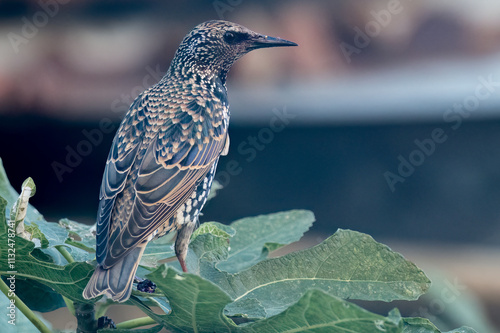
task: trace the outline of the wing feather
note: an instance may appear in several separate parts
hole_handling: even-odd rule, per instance
[[[104,265],[110,267],[139,244],[145,240],[164,223],[168,221],[190,196],[196,187],[204,178],[217,158],[215,147],[224,148],[222,143],[208,144],[202,150],[202,157],[199,163],[188,168],[176,166],[168,169],[164,167],[157,172],[144,175],[140,173],[136,185],[136,194],[131,215],[124,227],[115,229],[109,238],[109,256],[104,260]],[[146,186],[154,183],[158,179],[162,179],[162,174],[170,177],[158,186]],[[160,164],[157,160],[149,163]]]
[[[193,119],[182,114],[179,121],[174,123],[171,118],[166,120],[163,129],[155,134],[154,138],[148,141],[147,145],[135,143],[143,139],[137,131],[137,123],[141,121],[141,127],[145,127],[146,118],[140,117],[148,107],[148,103],[134,103],[137,109],[134,126],[122,125],[113,143],[103,179],[98,220],[98,261],[104,268],[111,267],[134,248],[149,238],[154,231],[169,221],[189,197],[217,161],[226,143],[227,128],[210,131],[204,127],[200,128],[190,127],[186,119]],[[208,136],[196,136],[196,132],[213,134]],[[127,121],[126,124],[134,124],[134,121]],[[130,136],[137,136],[140,138],[136,140]],[[128,149],[123,149],[124,142]]]
[[[123,191],[138,154],[141,138],[138,134],[145,119],[144,113],[142,111],[145,99],[144,95],[140,95],[133,103],[125,120],[120,126],[114,138],[106,164],[100,191],[100,201],[98,211],[96,226],[96,259],[100,265],[105,258],[108,247],[108,238],[112,225],[111,217],[115,206],[117,195]]]

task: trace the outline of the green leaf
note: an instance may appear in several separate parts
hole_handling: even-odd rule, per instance
[[[452,330],[447,332],[442,332],[445,333],[478,333],[477,331],[469,327],[464,326],[457,329]]]
[[[169,314],[171,311],[171,307],[169,302],[167,298],[161,293],[156,292],[153,294],[138,291],[133,289],[132,294],[145,305],[149,307],[159,307],[165,314]],[[125,304],[133,304],[135,303],[127,302]],[[154,296],[158,294],[160,296]]]
[[[327,294],[319,290],[309,290],[298,302],[290,307],[285,311],[273,317],[247,325],[242,328],[242,332],[318,332],[333,333],[358,332],[363,333],[367,332],[394,333],[401,332],[401,323],[395,323],[390,319],[367,311],[358,306]]]
[[[75,247],[79,249],[89,253],[93,253],[95,257],[95,252],[96,252],[94,248],[87,247],[87,246],[81,243],[70,238],[68,238],[65,243],[65,245],[67,245],[71,247]]]
[[[24,239],[19,237],[14,237],[16,253],[14,268],[8,266],[8,253],[7,248],[0,248],[0,275],[9,275],[8,271],[17,270],[16,276],[35,280],[53,289],[57,292],[75,301],[86,302],[90,302],[82,298],[82,293],[93,271],[93,266],[89,264],[81,262],[75,262],[64,266],[60,266],[39,260],[30,254],[35,248],[33,243]],[[3,233],[0,237],[0,244],[7,244],[7,235]]]
[[[269,317],[278,314],[296,302],[311,288],[319,289],[331,295],[347,299],[390,301],[395,300],[414,300],[427,291],[430,282],[423,272],[412,263],[406,260],[399,254],[392,251],[386,246],[376,242],[369,235],[347,230],[340,230],[320,244],[312,248],[288,254],[282,257],[265,260],[242,272],[235,274],[231,274],[217,270],[213,264],[202,263],[200,275],[216,284],[231,296],[235,302],[226,308],[230,315],[245,313],[250,317],[257,318],[257,313],[261,313],[263,309],[246,308],[240,303],[250,299],[257,299]]]
[[[212,234],[206,234],[198,235],[195,240],[190,243],[189,249],[195,253],[198,260],[198,267],[200,260],[204,260],[210,262],[216,262],[224,260],[228,257],[229,242],[229,238],[223,237],[219,237]],[[194,262],[191,259],[188,267],[191,268]],[[198,272],[198,269],[194,270]]]
[[[403,332],[406,333],[440,333],[436,326],[431,323],[428,319],[420,318],[405,318],[403,319],[404,323],[404,328]]]
[[[149,242],[143,254],[140,265],[148,267],[157,267],[159,261],[173,257],[175,257],[175,252],[173,248],[172,240],[175,234],[176,233],[172,233],[153,241]]]
[[[309,211],[299,210],[293,210],[291,211],[246,218],[233,222],[230,226],[236,231],[236,235],[231,239],[228,261],[220,262],[216,268],[232,273],[238,272],[252,266],[258,262],[266,259],[269,252],[277,249],[285,245],[299,240],[303,235],[312,225],[315,220],[313,213]]]
[[[44,234],[41,232],[36,223],[29,223],[30,222],[26,221],[26,225],[24,225],[24,222],[21,229],[23,231],[19,234],[19,228],[16,229],[16,231],[19,235],[20,236],[35,243],[35,246],[40,248],[47,248],[49,243]]]
[[[10,214],[10,208],[14,205],[16,201],[19,197],[19,193],[12,187],[9,181],[5,172],[1,158],[0,159],[0,196],[6,200],[8,204],[9,210],[8,214]],[[33,206],[29,204],[27,210],[26,218],[30,221],[36,221],[44,218]]]
[[[9,247],[0,247],[0,275],[9,276],[11,271],[17,271],[16,277],[34,280],[75,301],[88,302],[84,300],[81,294],[93,270],[92,266],[86,263],[76,262],[65,266],[61,266],[50,263],[46,254],[39,252],[36,258],[34,255],[35,243],[20,237],[8,237],[6,227],[6,200],[0,199],[0,244],[12,244],[15,251],[15,259],[12,263],[8,261]],[[30,238],[36,238],[40,240],[38,245],[45,248],[64,244],[69,232],[58,224],[46,222],[43,218],[32,206],[28,205],[27,212],[26,231],[30,232]],[[12,200],[17,193],[10,185],[0,162],[0,194]],[[53,299],[56,303],[52,303],[46,298],[46,307],[56,307],[60,301]],[[46,258],[40,259],[41,254]]]
[[[11,206],[14,204],[17,199],[19,195],[15,189],[11,186],[7,176],[4,168],[3,165],[2,159],[0,157],[0,194],[10,205]]]
[[[59,221],[59,227],[67,231],[68,238],[64,241],[64,245],[75,261],[87,261],[95,259],[95,230],[94,226],[82,224],[65,218]]]
[[[254,298],[246,298],[241,301],[227,305],[226,310],[229,306],[230,312],[226,312],[233,317],[252,318],[267,318],[268,316],[266,309],[261,303],[260,301]]]
[[[21,193],[15,203],[12,209],[10,216],[11,221],[15,221],[16,229],[19,224],[23,222],[26,216],[28,204],[29,202],[29,198],[33,197],[36,191],[36,187],[32,178],[27,178],[23,183],[21,189]]]
[[[80,223],[64,218],[59,221],[59,226],[67,230],[69,234],[71,240],[70,244],[77,246],[89,252],[95,252],[95,244],[96,236],[95,227],[92,225],[88,225]]]
[[[196,237],[189,245],[186,261],[188,271],[192,273],[200,275],[200,271],[203,266],[203,263],[213,265],[221,260],[224,260],[228,257],[229,239],[224,237],[220,237],[207,233]],[[169,266],[175,267],[177,270],[182,271],[178,261],[168,262]]]
[[[27,222],[25,227],[26,231],[32,234],[32,238],[40,239],[42,248],[52,247],[65,244],[68,237],[68,231],[62,227],[58,224],[53,222],[48,222],[44,220],[39,220],[35,222]]]
[[[31,189],[30,197],[33,197],[36,193],[36,186],[32,178],[30,177],[28,177],[22,184],[22,188],[23,188],[27,187]]]
[[[156,294],[147,294],[134,291],[128,303],[135,304],[161,325],[133,332],[156,333],[164,327],[174,332],[372,332],[441,333],[429,320],[420,318],[402,318],[396,309],[386,317],[371,313],[337,297],[384,301],[416,299],[429,289],[430,281],[421,270],[387,247],[374,241],[370,236],[342,229],[318,246],[272,259],[266,259],[270,252],[299,239],[312,225],[314,218],[312,212],[297,210],[243,219],[226,226],[216,222],[205,223],[193,234],[188,253],[188,269],[201,275],[181,274],[163,265],[153,271],[141,265],[137,273],[154,281],[158,286]],[[21,198],[9,183],[0,158],[0,244],[6,244],[0,247],[0,275],[7,276],[15,272],[19,296],[34,310],[49,311],[63,305],[61,295],[78,302],[95,302],[82,299],[82,293],[94,268],[84,261],[95,258],[95,231],[93,227],[65,219],[58,224],[47,222],[27,201],[37,191],[33,180],[29,177],[23,184],[24,193]],[[141,264],[155,267],[160,261],[174,256],[171,236],[150,243],[146,250]],[[24,223],[23,237],[13,236],[13,224],[7,226],[6,213],[19,224]],[[18,312],[15,330],[34,331],[33,326]],[[63,245],[77,262],[64,265],[67,261],[54,247]],[[238,316],[257,320],[237,326],[228,316]],[[448,333],[475,333],[471,328],[463,327]],[[163,314],[152,312],[151,307],[161,307]],[[0,307],[7,299],[3,293],[0,297]],[[9,255],[15,248],[15,262]],[[112,332],[131,332],[123,328]],[[14,240],[15,246],[8,246]],[[18,199],[16,206],[9,212]]]
[[[68,252],[74,260],[75,261],[91,261],[95,259],[95,251],[89,251],[85,249],[75,246],[72,245],[71,241],[67,241],[64,246]]]
[[[2,310],[2,315],[1,332],[4,333],[37,332],[39,331],[31,322],[20,310],[16,309],[15,312],[15,325],[10,324],[7,322],[13,319],[8,316],[11,310],[7,308],[10,306],[10,300],[0,291],[0,307]],[[41,318],[47,327],[51,328],[51,324],[42,318]],[[39,314],[38,317],[42,317]]]
[[[427,319],[423,318],[403,318],[404,326],[403,333],[442,333],[439,329]],[[474,329],[467,327],[463,327],[447,332],[442,332],[445,333],[478,333]]]
[[[199,229],[195,231],[189,245],[188,258],[188,267],[191,272],[199,272],[199,268],[201,260],[215,263],[228,258],[230,237],[235,236],[235,230],[232,228],[216,222],[208,222],[201,225]]]
[[[16,234],[26,239],[30,240],[34,239],[38,239],[38,244],[40,240],[42,240],[43,236],[37,228],[32,226],[26,228],[24,223],[27,213],[29,203],[29,199],[34,195],[36,188],[32,179],[28,177],[28,179],[24,181],[21,190],[21,192],[18,198],[15,202],[11,210],[9,223],[13,223]]]
[[[6,217],[6,210],[7,202],[4,198],[0,196],[0,234],[6,234],[8,231],[8,227]],[[14,228],[10,228],[10,233],[14,233],[16,232],[12,229]]]
[[[191,238],[191,243],[195,239],[200,235],[207,234],[211,234],[215,236],[224,238],[228,239],[236,235],[236,230],[230,226],[225,225],[217,222],[206,222],[201,224],[199,228],[195,230]]]
[[[42,284],[30,279],[31,280],[16,279],[16,294],[32,311],[46,312],[50,312],[62,307],[66,306],[63,299],[59,293],[54,292],[54,290]]]
[[[172,311],[170,315],[158,315],[132,295],[131,301],[164,327],[173,332],[301,332],[309,331],[314,332],[379,332],[392,333],[401,332],[403,323],[400,317],[396,316],[385,317],[371,313],[355,305],[317,290],[309,290],[298,301],[285,311],[273,317],[237,327],[223,312],[224,307],[231,301],[230,297],[215,285],[195,275],[189,274],[179,274],[174,270],[163,265],[146,277],[157,283],[157,291],[162,291],[170,301]]]
[[[44,220],[42,215],[32,206],[28,204],[28,199],[34,195],[36,191],[36,187],[32,178],[28,178],[23,182],[21,195],[17,194],[10,184],[4,170],[0,158],[0,196],[6,199],[8,203],[13,209],[10,213],[10,220],[15,222],[16,229],[20,223],[24,223],[21,226],[23,238],[35,241],[38,247],[46,248],[50,246],[63,245],[69,233],[54,223],[50,223]]]
[[[229,296],[212,283],[192,274],[186,274],[180,275],[173,269],[163,265],[146,277],[156,283],[157,287],[157,291],[163,292],[168,299],[172,310],[171,314],[167,315],[159,315],[154,313],[151,309],[140,302],[134,297],[130,297],[132,301],[150,316],[165,327],[175,332],[230,332],[236,330],[237,326],[222,313],[223,309],[231,300]]]
[[[56,264],[56,265],[63,266],[69,263],[65,257],[61,254],[59,250],[53,247],[50,247],[45,249],[38,249],[41,251],[48,257],[48,259],[40,256],[39,252],[36,252],[37,248],[31,253],[34,257],[40,260],[45,261]],[[95,258],[95,254],[92,254],[78,248],[66,244],[64,247],[74,260],[75,261],[90,261]]]
[[[235,229],[217,222],[207,222],[202,224],[193,234],[191,238],[187,260],[189,271],[196,272],[199,270],[199,260],[212,261],[216,261],[225,260],[228,255],[229,240],[235,233]],[[152,267],[157,267],[159,262],[162,260],[175,257],[175,252],[173,246],[172,239],[174,235],[172,234],[149,243],[143,255],[141,262],[141,266]],[[179,263],[172,263],[173,266],[180,268]]]

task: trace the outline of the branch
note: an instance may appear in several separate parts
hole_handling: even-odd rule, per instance
[[[58,245],[54,247],[60,252],[60,254],[68,261],[66,262],[71,263],[75,261],[71,255],[66,249],[64,245]]]
[[[116,325],[117,329],[131,329],[144,326],[153,324],[157,324],[157,322],[153,319],[149,317],[140,317],[142,318],[138,318],[122,322]]]
[[[62,256],[66,259],[68,263],[70,263],[74,262],[74,260],[70,253],[69,253],[63,245],[57,245],[59,246],[55,246],[55,247]],[[75,311],[75,307],[73,301],[62,295],[64,301],[70,313],[74,316],[76,316]]]
[[[77,333],[97,333],[97,322],[95,319],[95,311],[94,304],[86,303],[82,303],[76,302],[74,303],[75,309],[75,315],[77,319]]]

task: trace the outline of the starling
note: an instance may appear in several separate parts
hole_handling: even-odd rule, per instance
[[[87,300],[104,294],[116,301],[123,302],[129,298],[138,264],[148,242],[176,230],[175,252],[183,271],[187,271],[185,262],[190,236],[197,226],[200,212],[206,200],[212,184],[219,156],[227,154],[229,147],[228,127],[230,114],[228,108],[226,81],[227,73],[234,62],[249,51],[261,48],[298,45],[286,40],[259,34],[237,24],[221,20],[202,23],[185,36],[174,56],[167,73],[159,82],[139,95],[131,105],[115,136],[107,161],[100,190],[100,198],[97,219],[96,253],[97,267],[83,293]]]

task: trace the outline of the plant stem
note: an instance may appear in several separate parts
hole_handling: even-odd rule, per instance
[[[75,316],[75,309],[73,301],[66,297],[62,295],[61,295],[70,313],[74,316]]]
[[[77,321],[77,333],[97,333],[97,320],[95,320],[95,311],[94,304],[86,303],[74,302]]]
[[[149,317],[140,317],[142,318],[138,318],[122,322],[116,325],[118,330],[119,329],[130,329],[158,323],[155,320]]]
[[[73,302],[69,299],[63,296],[63,298],[67,306],[69,311],[76,317],[77,321],[77,333],[93,333],[97,332],[98,321],[95,318],[95,305],[88,303]],[[76,262],[71,255],[67,250],[64,245],[59,245],[55,247],[61,254],[69,263]]]
[[[75,262],[71,255],[66,249],[63,245],[59,245],[55,247],[68,262],[69,263]],[[73,316],[75,316],[75,309],[73,301],[62,295],[64,301],[68,309]]]
[[[66,249],[64,246],[65,245],[57,245],[55,247],[68,262],[69,263],[75,262],[71,255]]]
[[[17,295],[13,294],[10,289],[4,281],[0,279],[0,289],[10,300],[14,300],[15,307],[21,311],[40,332],[45,333],[51,333],[51,331],[41,320],[41,319],[32,312]],[[9,297],[9,294],[13,295],[13,297]]]
[[[104,302],[106,303],[96,303],[96,318],[101,318],[99,317],[105,316],[106,313],[108,308],[113,304],[115,303],[109,299]]]

